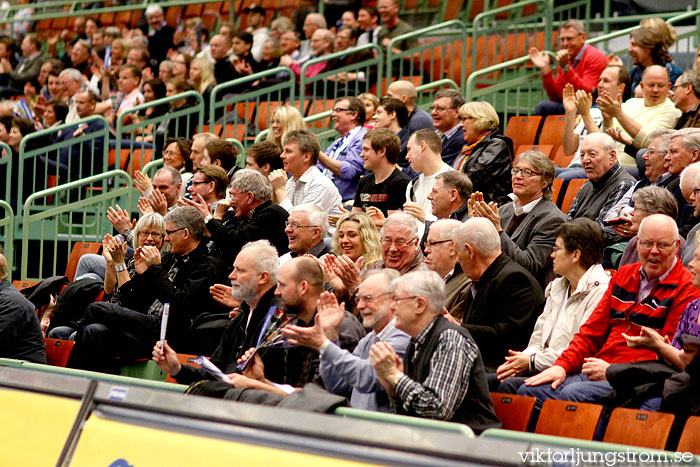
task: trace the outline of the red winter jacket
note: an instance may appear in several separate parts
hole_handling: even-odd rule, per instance
[[[591,357],[599,358],[611,364],[657,359],[656,354],[651,350],[628,347],[622,333],[639,335],[639,326],[644,326],[654,329],[664,336],[673,337],[681,315],[688,303],[700,296],[700,291],[693,286],[691,274],[678,259],[667,277],[655,285],[649,296],[636,306],[635,299],[639,289],[640,263],[623,266],[615,275],[603,298],[589,318],[581,327],[567,348],[554,364],[562,367],[570,374],[580,373],[584,358]]]

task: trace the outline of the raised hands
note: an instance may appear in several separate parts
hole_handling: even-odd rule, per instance
[[[531,47],[528,51],[528,55],[533,64],[538,68],[544,73],[549,72],[551,65],[551,61],[549,55],[544,51],[538,51],[535,47]]]
[[[135,228],[136,220],[132,221],[131,220],[127,211],[123,209],[118,205],[115,205],[115,207],[108,207],[107,212],[107,217],[117,231],[122,234],[127,230]]]
[[[499,233],[503,231],[500,222],[500,218],[497,205],[495,202],[485,203],[482,192],[474,192],[468,201],[468,211],[470,217],[484,217],[492,222]]]

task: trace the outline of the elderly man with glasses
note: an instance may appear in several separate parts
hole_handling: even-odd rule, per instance
[[[283,264],[292,258],[307,255],[311,255],[319,258],[330,252],[324,241],[329,229],[328,216],[320,207],[312,204],[303,204],[294,207],[289,215],[285,223],[286,227],[285,232],[288,238],[288,247],[290,251],[280,257],[280,264]]]
[[[420,248],[419,241],[418,221],[412,216],[399,211],[390,215],[386,220],[380,232],[380,239],[382,250],[382,259],[373,264],[372,269],[387,268],[397,270],[401,275],[413,271],[425,270],[429,268],[425,263],[425,258]]]
[[[392,399],[396,413],[420,417],[463,423],[471,427],[475,433],[500,426],[489,394],[481,356],[478,348],[469,331],[450,322],[442,316],[445,299],[444,283],[439,275],[431,271],[417,271],[405,275],[395,280],[396,286],[392,305],[396,318],[396,326],[412,337],[405,357],[402,361],[389,343],[379,341],[370,348],[369,358],[376,371],[379,381]]]
[[[458,112],[461,106],[466,102],[464,97],[459,91],[447,89],[436,92],[433,104],[430,109],[434,127],[436,132],[440,136],[442,143],[441,157],[446,164],[451,165],[460,154],[465,143],[464,134],[463,130],[461,126]]]
[[[628,346],[625,336],[638,336],[655,331],[671,340],[674,335],[681,315],[688,303],[699,296],[700,292],[693,287],[692,275],[682,264],[676,255],[679,240],[678,229],[672,217],[661,214],[655,214],[644,218],[639,229],[637,247],[641,262],[622,266],[614,277],[604,297],[566,349],[551,367],[528,379],[518,390],[518,394],[537,397],[536,410],[540,409],[544,399],[568,400],[582,402],[593,402],[613,389],[605,377],[609,364],[658,359],[656,353],[647,349]]]

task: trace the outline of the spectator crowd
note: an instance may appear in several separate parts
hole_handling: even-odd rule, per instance
[[[556,59],[534,48],[527,53],[541,75],[548,99],[536,105],[537,114],[563,114],[562,149],[572,160],[568,167],[555,167],[549,157],[535,150],[519,151],[501,131],[498,112],[487,102],[466,102],[463,92],[446,88],[435,93],[428,113],[417,106],[418,92],[411,80],[391,81],[384,95],[336,96],[330,118],[338,137],[325,149],[294,106],[280,105],[271,112],[268,137],[246,149],[246,168],[236,167],[237,152],[231,143],[211,133],[195,133],[195,124],[178,114],[139,135],[165,162],[151,179],[137,170],[133,180],[141,195],[137,214],[113,205],[106,214],[115,229],[104,236],[101,255],[83,255],[70,290],[76,295],[98,286],[106,295],[76,312],[53,314],[45,336],[76,340],[71,367],[113,373],[125,362],[152,357],[159,367],[196,394],[229,399],[241,398],[241,388],[257,391],[262,402],[272,404],[312,383],[348,398],[352,407],[465,423],[477,433],[500,425],[488,392],[535,395],[538,411],[545,399],[596,402],[614,390],[619,404],[676,413],[680,427],[697,398],[700,279],[700,195],[700,73],[677,67],[668,52],[676,33],[665,21],[647,21],[629,35],[631,69],[587,43],[583,23],[572,18],[561,25]],[[18,54],[11,38],[0,38],[1,91],[6,98],[24,96],[31,119],[0,116],[0,140],[8,142],[16,158],[23,135],[68,122],[55,142],[102,130],[101,120],[81,120],[100,113],[111,126],[123,112],[156,99],[194,89],[208,101],[214,85],[283,65],[308,77],[366,59],[359,51],[302,68],[306,61],[369,42],[387,48],[391,39],[414,29],[398,17],[397,0],[379,0],[377,8],[329,9],[329,17],[308,13],[299,32],[286,17],[265,25],[266,11],[256,4],[245,9],[247,29],[238,30],[225,22],[213,36],[196,21],[186,21],[181,31],[167,25],[159,5],[147,8],[145,28],[121,31],[77,18],[74,28],[43,43],[34,32],[24,35]],[[41,329],[33,311],[7,281],[8,261],[0,255],[0,310],[1,356],[44,361]],[[561,212],[552,191],[555,180],[587,179],[567,212]],[[75,163],[75,151],[44,159],[67,173],[81,166],[81,177],[104,170],[98,164]],[[193,103],[185,98],[130,115],[135,120],[174,113]],[[224,376],[179,362],[176,353],[208,355]],[[341,73],[327,79],[339,83],[376,79],[371,71],[353,76]],[[664,383],[680,375],[689,375],[675,393]],[[158,341],[163,317],[168,316],[166,342]],[[393,45],[405,50],[417,45],[410,40]]]

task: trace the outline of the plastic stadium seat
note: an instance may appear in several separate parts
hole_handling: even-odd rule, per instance
[[[585,183],[589,180],[585,179],[573,179],[569,181],[564,198],[562,202],[561,209],[566,214],[571,207],[576,196]]]
[[[257,126],[258,130],[262,131],[266,129],[271,126],[272,116],[273,111],[278,107],[283,106],[285,102],[273,101],[261,101],[258,105],[256,114]]]
[[[76,242],[71,251],[66,268],[65,275],[71,282],[75,279],[75,275],[79,259],[83,255],[89,253],[98,254],[101,247],[101,243],[91,242]]]
[[[561,189],[563,184],[563,180],[561,179],[556,178],[553,180],[552,193],[552,200],[557,206],[561,208],[561,204],[559,198],[561,194]]]
[[[690,452],[697,455],[700,455],[700,416],[691,416],[687,420],[676,450],[679,452]]]
[[[506,130],[505,135],[513,140],[513,147],[517,148],[521,145],[531,145],[535,144],[535,140],[539,126],[542,120],[542,116],[512,116],[509,120]]]
[[[147,164],[153,160],[153,149],[133,149],[129,162],[128,167],[128,172],[132,178],[136,170],[140,170]]]
[[[554,152],[552,156],[550,157],[555,166],[562,167],[568,167],[574,157],[574,155],[567,156],[564,152],[563,145],[560,145]]]
[[[503,429],[518,431],[526,431],[536,400],[534,397],[492,392],[490,395],[493,402],[495,411],[502,424]]]
[[[32,281],[28,281],[14,280],[12,283],[17,289],[21,291],[22,290],[35,285],[39,283],[38,282]]]
[[[539,416],[536,428],[535,433],[589,440],[592,440],[599,420],[602,409],[601,405],[568,401],[550,399],[545,401]]]
[[[673,414],[658,412],[654,412],[618,407],[613,412],[609,420],[603,440],[605,442],[637,446],[653,449],[664,449],[675,417]]]
[[[548,115],[545,119],[537,141],[538,144],[551,144],[556,150],[562,143],[562,136],[565,120],[565,116],[561,115]]]
[[[553,150],[553,145],[521,145],[517,148],[516,157],[524,152],[532,150],[541,152],[549,158],[551,158],[551,154]]]
[[[44,338],[47,363],[49,365],[60,367],[66,367],[66,366],[75,343],[75,341],[48,338]]]

